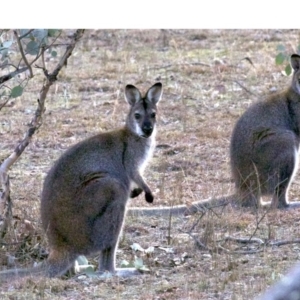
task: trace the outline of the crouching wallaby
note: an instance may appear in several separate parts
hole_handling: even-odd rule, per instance
[[[144,191],[147,202],[153,202],[153,196],[150,189],[142,177],[143,170],[154,149],[156,129],[156,116],[157,106],[162,94],[162,83],[155,83],[142,98],[140,91],[132,85],[127,85],[125,89],[125,97],[130,106],[130,110],[124,128],[106,133],[101,133],[85,140],[68,149],[56,162],[47,175],[44,183],[41,200],[41,221],[49,242],[50,251],[48,259],[39,267],[28,269],[7,270],[0,273],[0,279],[7,278],[11,275],[43,274],[49,277],[60,276],[68,270],[79,255],[87,255],[99,251],[100,255],[99,266],[99,275],[108,272],[120,276],[128,276],[139,273],[134,269],[115,269],[115,255],[120,233],[124,219],[127,201],[129,197],[135,197]]]
[[[291,65],[293,69],[293,74],[291,86],[286,90],[280,93],[272,95],[264,101],[257,102],[248,109],[241,117],[236,124],[232,135],[230,149],[230,155],[232,172],[238,196],[243,206],[262,206],[261,196],[272,196],[271,207],[285,208],[291,205],[298,206],[299,203],[290,204],[287,196],[289,188],[298,167],[298,156],[300,133],[300,56],[294,53],[291,57]]]

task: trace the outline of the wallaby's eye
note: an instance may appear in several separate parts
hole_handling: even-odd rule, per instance
[[[150,117],[154,119],[156,117],[156,113],[152,112],[154,113],[151,113]]]
[[[140,119],[141,115],[139,113],[135,113],[134,116],[136,120]]]

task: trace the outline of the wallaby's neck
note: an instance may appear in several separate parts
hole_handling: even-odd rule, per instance
[[[153,132],[149,138],[142,137],[133,132],[126,126],[123,128],[125,137],[124,141],[126,144],[124,148],[125,150],[123,158],[123,160],[125,160],[128,154],[130,158],[133,154],[138,164],[138,169],[142,174],[150,158],[152,157],[156,142],[155,139],[156,134],[156,130],[155,126]],[[124,162],[125,166],[126,165],[125,161]]]
[[[145,145],[145,146],[150,144],[154,142],[155,141],[156,133],[156,127],[154,127],[153,131],[150,137],[145,137],[141,136],[135,132],[129,127],[125,125],[123,128],[124,135],[125,135],[127,139],[132,141],[133,143],[137,142],[136,143]]]

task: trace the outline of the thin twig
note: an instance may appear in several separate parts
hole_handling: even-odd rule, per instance
[[[257,243],[261,245],[265,245],[265,243],[262,239],[258,238],[250,237],[252,238],[239,238],[230,236],[226,236],[224,239],[224,241],[233,241],[245,244],[252,243]]]
[[[20,40],[24,38],[32,32],[34,31],[34,29],[30,29],[30,30],[18,38],[20,39]]]
[[[300,243],[300,239],[294,239],[296,240],[291,240],[275,241],[270,241],[266,244],[269,246],[280,246],[289,244]]]
[[[2,84],[7,81],[11,79],[17,75],[24,72],[28,70],[28,67],[24,67],[20,69],[18,69],[8,74],[4,75],[0,77],[0,84]]]
[[[237,84],[243,89],[250,94],[256,97],[259,96],[255,93],[254,93],[247,88],[238,81],[237,80],[233,80],[233,82],[235,82]]]
[[[7,100],[3,102],[0,106],[0,112],[2,108],[5,107],[8,102],[9,102],[10,98],[7,99]]]
[[[182,63],[170,64],[162,66],[157,66],[149,68],[147,69],[151,70],[160,69],[165,69],[175,66],[183,66],[198,65],[207,67],[211,67],[211,65],[199,62],[189,62],[191,63],[187,62],[189,63]]]
[[[48,91],[50,87],[56,79],[57,75],[71,54],[73,50],[78,39],[78,34],[81,38],[83,32],[79,34],[76,32],[74,39],[67,48],[65,53],[58,64],[53,73],[48,75],[46,84],[42,88],[38,102],[38,107],[34,117],[30,123],[31,127],[28,130],[25,137],[15,149],[15,151],[7,158],[4,161],[0,167],[0,172],[7,171],[11,165],[15,162],[30,142],[31,138],[35,131],[40,125],[41,117],[44,110],[44,102]]]
[[[12,165],[20,156],[30,142],[33,135],[37,129],[41,126],[42,122],[42,117],[45,110],[45,100],[50,87],[57,80],[57,76],[63,66],[65,66],[78,40],[83,36],[84,30],[77,30],[73,37],[73,40],[69,44],[64,54],[57,65],[53,72],[49,74],[45,67],[43,70],[46,77],[46,81],[43,86],[39,94],[38,105],[34,116],[30,123],[24,139],[19,143],[12,154],[4,160],[0,166],[0,238],[5,235],[12,215],[11,211],[11,207],[9,181],[8,170]],[[44,52],[42,49],[42,53]]]
[[[264,251],[262,250],[264,249],[248,250],[229,250],[221,246],[218,246],[217,249],[220,250],[221,250],[229,254],[256,254]]]
[[[20,52],[23,59],[25,63],[25,64],[29,70],[30,74],[30,78],[34,77],[33,76],[33,73],[31,65],[29,64],[26,56],[24,52],[23,47],[21,43],[20,39],[16,30],[13,31],[17,41]]]
[[[262,216],[258,221],[256,225],[256,227],[254,231],[250,237],[249,240],[251,240],[256,233],[258,229],[259,225],[265,217],[270,210],[271,208],[270,206],[263,214]]]
[[[183,231],[180,229],[178,230],[181,232],[187,234],[194,240],[198,248],[203,248],[205,250],[211,251],[207,246],[196,238],[191,232],[187,232]]]
[[[10,63],[7,63],[5,64],[0,65],[0,68],[3,69],[9,66],[13,67],[17,70],[19,68],[14,65]]]

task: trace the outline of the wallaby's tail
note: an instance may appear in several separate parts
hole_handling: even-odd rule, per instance
[[[234,194],[231,195],[225,196],[218,198],[211,198],[200,201],[193,202],[190,206],[186,205],[180,205],[164,207],[157,207],[153,208],[143,207],[137,207],[129,208],[126,215],[133,216],[163,216],[172,214],[173,215],[189,215],[197,212],[215,208],[221,206],[225,206],[235,201],[237,196]]]
[[[21,269],[22,268],[16,269],[11,269],[5,270],[0,272],[0,282],[7,281],[15,278],[29,276],[44,276],[46,273],[46,268],[44,262],[36,267],[31,268],[27,268]]]
[[[30,276],[39,276],[54,277],[63,275],[73,264],[77,256],[76,254],[72,253],[71,254],[67,251],[63,251],[63,249],[60,251],[54,248],[50,252],[49,256],[48,256],[47,260],[41,263],[37,266],[32,268],[16,269],[10,269],[0,272],[0,282],[19,277]]]

